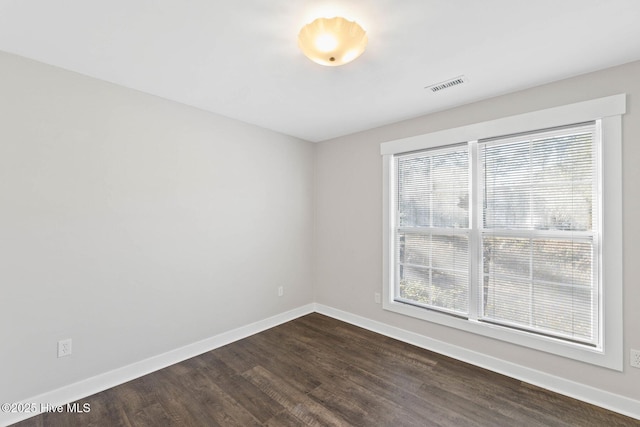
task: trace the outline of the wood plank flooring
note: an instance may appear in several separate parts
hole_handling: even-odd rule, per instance
[[[639,421],[490,372],[374,333],[319,314],[314,313],[78,401],[79,405],[90,403],[89,413],[45,413],[19,423],[15,427],[105,426],[418,426],[640,426]]]

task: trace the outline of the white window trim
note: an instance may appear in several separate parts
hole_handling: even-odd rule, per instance
[[[622,213],[622,116],[626,111],[626,94],[619,94],[611,96],[523,114],[388,142],[381,144],[383,165],[383,308],[390,311],[554,354],[619,371],[623,371],[623,277],[622,258],[623,254]],[[592,348],[562,340],[464,319],[394,301],[393,290],[394,286],[393,231],[395,223],[395,190],[392,185],[395,174],[393,156],[397,154],[469,141],[553,127],[601,119],[603,147],[600,157],[602,164],[602,211],[599,217],[602,222],[602,229],[600,278],[604,288],[602,302],[602,348]]]

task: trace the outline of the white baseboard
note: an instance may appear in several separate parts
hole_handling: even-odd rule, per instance
[[[21,404],[33,405],[34,411],[27,413],[0,413],[0,425],[6,426],[34,416],[41,412],[41,407],[54,407],[64,405],[116,386],[177,363],[231,343],[305,315],[314,312],[315,304],[306,305],[232,330],[144,360],[63,387],[25,400]]]
[[[40,413],[39,408],[43,405],[57,406],[80,400],[86,397],[198,355],[215,349],[313,312],[317,312],[398,340],[466,362],[580,400],[632,417],[640,420],[640,401],[611,393],[502,360],[456,346],[324,305],[312,303],[274,316],[135,363],[25,400],[21,403],[35,404],[36,411],[29,413],[0,413],[0,425],[7,426]]]
[[[640,401],[608,392],[589,386],[542,372],[443,342],[363,317],[320,304],[315,304],[315,311],[328,316],[416,346],[460,360],[540,387],[626,415],[640,420]]]

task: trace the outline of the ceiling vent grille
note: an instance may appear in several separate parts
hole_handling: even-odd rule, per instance
[[[425,87],[434,93],[456,86],[460,85],[466,82],[466,77],[463,75],[441,82]]]

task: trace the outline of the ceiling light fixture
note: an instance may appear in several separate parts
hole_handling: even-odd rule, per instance
[[[368,40],[365,30],[358,24],[341,17],[332,18],[318,18],[303,27],[298,36],[299,47],[308,58],[319,64],[327,66],[339,66],[352,61],[361,55],[365,50]]]

